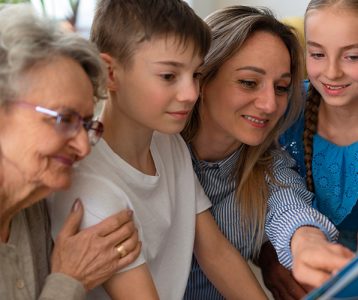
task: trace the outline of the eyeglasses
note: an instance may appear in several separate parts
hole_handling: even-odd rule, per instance
[[[77,112],[72,111],[64,113],[60,113],[56,111],[47,108],[22,101],[13,101],[12,104],[15,104],[25,108],[30,108],[37,112],[50,116],[55,120],[55,129],[68,138],[73,137],[79,132],[81,124],[87,132],[90,144],[93,146],[98,142],[101,137],[103,133],[104,129],[102,122],[95,120],[86,120],[81,117]]]

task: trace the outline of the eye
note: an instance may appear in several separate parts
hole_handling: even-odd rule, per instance
[[[315,59],[320,59],[325,57],[326,56],[322,53],[317,52],[313,52],[309,54],[310,56],[311,57]]]
[[[354,61],[352,62],[357,61],[358,61],[358,55],[348,55],[344,57],[346,58],[346,59],[350,61]]]
[[[82,124],[86,131],[90,131],[88,130],[93,129],[95,128],[92,128],[95,122],[91,119],[89,120],[83,120]]]
[[[249,80],[238,80],[239,83],[243,88],[248,89],[255,89],[257,87],[257,83],[255,81]]]
[[[77,127],[80,121],[80,116],[75,113],[63,113],[59,114],[56,120],[56,123],[59,129],[64,130],[68,130],[68,129]]]
[[[276,87],[275,85],[275,91],[277,95],[284,95],[288,94],[289,90],[290,90],[290,86],[277,85]]]
[[[165,74],[160,74],[160,76],[163,80],[168,81],[173,81],[175,79],[175,75],[172,73],[163,73]]]
[[[61,118],[61,122],[64,123],[71,123],[73,120],[73,115],[71,114],[59,114],[59,115]]]

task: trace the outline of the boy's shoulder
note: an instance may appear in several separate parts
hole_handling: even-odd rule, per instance
[[[91,150],[90,154],[86,156],[83,160],[80,161],[79,164],[75,170],[74,174],[102,174],[102,170],[106,174],[108,170],[107,168],[111,169],[110,166],[116,166],[115,161],[120,158],[113,152],[106,142],[102,138],[100,140]]]
[[[187,172],[192,171],[192,165],[190,153],[188,148],[185,142],[180,134],[166,134],[158,132],[155,132],[153,136],[151,147],[152,154],[160,160],[167,169],[171,164],[176,171],[177,172],[181,172],[184,170]]]

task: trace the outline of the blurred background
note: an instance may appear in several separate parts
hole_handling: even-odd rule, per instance
[[[278,18],[284,18],[294,16],[303,16],[304,12],[309,0],[251,0],[190,0],[192,1],[187,1],[201,17],[205,17],[213,11],[220,8],[232,5],[236,5],[261,6],[269,7],[275,13]]]
[[[59,20],[65,20],[77,31],[85,37],[88,37],[96,0],[0,0],[0,3],[8,3],[31,2],[40,13]],[[255,6],[265,6],[271,8],[278,18],[297,17],[302,17],[309,0],[301,0],[299,1],[293,0],[224,0],[186,0],[191,5],[198,15],[204,18],[209,14],[215,10],[224,7],[237,4]]]

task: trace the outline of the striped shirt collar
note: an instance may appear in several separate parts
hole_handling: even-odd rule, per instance
[[[205,171],[211,169],[218,169],[222,178],[227,178],[227,177],[232,175],[238,159],[240,155],[242,147],[242,145],[235,151],[232,154],[225,158],[221,160],[213,162],[202,160],[197,159],[192,148],[191,144],[189,144],[188,147],[191,155],[194,168]]]

